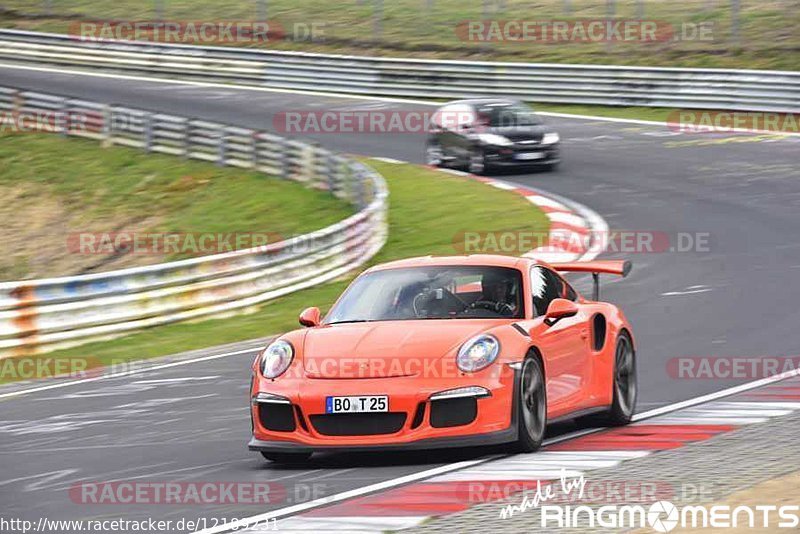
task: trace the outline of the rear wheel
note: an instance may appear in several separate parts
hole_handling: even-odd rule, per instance
[[[522,369],[518,397],[518,438],[514,448],[520,452],[533,452],[540,448],[545,435],[546,425],[546,399],[544,374],[541,362],[536,357],[529,357],[524,361]]]
[[[617,340],[613,376],[613,399],[611,407],[604,413],[586,418],[580,423],[603,426],[624,426],[630,422],[634,413],[638,392],[635,351],[630,336],[622,331]]]
[[[306,461],[311,457],[312,453],[293,453],[271,452],[261,452],[261,455],[268,460],[277,463],[287,463],[285,464],[301,463]]]

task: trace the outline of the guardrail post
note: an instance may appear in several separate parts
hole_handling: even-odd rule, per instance
[[[382,34],[383,5],[383,0],[373,0],[374,4],[373,23],[373,39],[377,41],[381,40]]]
[[[56,128],[59,134],[63,137],[67,137],[69,134],[71,126],[71,120],[70,118],[68,101],[65,99],[61,99],[59,107],[59,111],[56,116]]]
[[[291,148],[290,140],[286,138],[282,138],[279,142],[281,146],[280,154],[281,166],[281,177],[285,179],[290,179],[291,169],[290,152]]]
[[[251,152],[252,150],[251,159],[253,170],[257,170],[259,165],[259,142],[261,134],[259,131],[253,131],[251,137]]]
[[[740,0],[731,0],[731,37],[734,44],[738,45],[740,38]]]
[[[144,148],[147,153],[152,152],[153,136],[153,122],[152,113],[146,111],[143,115]]]
[[[226,150],[227,134],[226,130],[223,126],[218,132],[218,153],[217,162],[216,162],[218,166],[224,166],[226,159]]]
[[[366,190],[365,186],[366,178],[365,173],[363,169],[359,168],[357,172],[356,188],[357,198],[357,205],[360,210],[365,208],[367,204],[366,199]]]
[[[318,162],[320,150],[320,145],[316,142],[310,142],[308,146],[307,150],[303,158],[306,168],[305,172],[308,183],[313,187],[319,189],[321,186],[318,174]]]
[[[187,118],[184,123],[183,136],[182,157],[187,160],[191,157],[191,147],[192,125],[192,119]]]
[[[113,110],[111,105],[104,105],[102,113],[103,113],[102,138],[103,138],[102,145],[104,147],[108,147],[113,146]]]
[[[326,176],[329,190],[332,195],[337,196],[338,190],[338,183],[337,162],[336,157],[331,151],[326,158]]]

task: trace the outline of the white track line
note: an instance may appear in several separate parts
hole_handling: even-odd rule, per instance
[[[411,474],[326,497],[238,520],[229,524],[201,530],[193,534],[215,534],[232,531],[239,531],[249,526],[262,525],[271,520],[285,517],[353,498],[400,486],[441,475],[474,467],[501,458],[490,457],[459,462]],[[712,393],[643,412],[633,416],[633,421],[641,421],[722,398],[754,389],[800,375],[800,369],[798,369]],[[587,429],[547,440],[542,444],[546,446],[575,439],[582,436],[598,432],[605,429]]]
[[[187,365],[195,363],[217,359],[250,352],[255,352],[259,348],[251,348],[229,352],[163,364],[156,365],[105,375],[83,379],[64,382],[60,382],[37,387],[4,393],[0,394],[0,399],[9,398],[37,392],[89,383],[107,379],[116,378],[152,371]]]

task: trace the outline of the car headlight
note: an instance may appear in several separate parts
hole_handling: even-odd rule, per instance
[[[509,146],[513,144],[513,142],[503,136],[495,134],[488,133],[484,133],[478,135],[479,140],[487,144],[497,146]]]
[[[459,369],[465,372],[475,372],[484,369],[495,361],[499,353],[500,347],[500,343],[494,336],[487,334],[482,334],[471,339],[465,343],[459,350],[457,357],[457,365]]]
[[[560,137],[558,133],[547,133],[543,136],[542,143],[543,144],[547,144],[545,145],[558,143],[560,141]]]
[[[285,372],[293,360],[294,352],[293,346],[288,342],[283,340],[279,340],[272,343],[265,348],[261,356],[261,363],[260,368],[263,376],[267,378],[276,378]]]

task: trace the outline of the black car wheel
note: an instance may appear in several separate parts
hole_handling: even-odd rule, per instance
[[[614,394],[612,407],[607,416],[608,423],[615,426],[624,425],[630,422],[634,412],[638,392],[636,372],[636,361],[635,352],[630,337],[624,332],[618,337],[615,355],[614,382]]]
[[[261,452],[261,455],[266,459],[273,462],[278,463],[293,464],[305,462],[307,460],[311,457],[312,453],[293,453],[271,452]]]
[[[518,399],[518,438],[514,448],[520,452],[533,452],[540,448],[545,435],[546,425],[546,395],[544,374],[541,363],[537,358],[529,357],[524,362],[522,367]]]
[[[436,142],[429,142],[426,147],[426,155],[425,160],[427,165],[438,167],[443,165],[443,152],[441,146]]]
[[[553,172],[557,170],[559,166],[559,163],[550,163],[544,165],[543,168],[546,172]]]
[[[470,152],[468,164],[468,171],[473,174],[483,174],[487,172],[487,166],[484,152],[481,148],[477,147]]]
[[[603,413],[580,418],[578,422],[585,426],[624,426],[630,422],[634,413],[638,392],[635,350],[629,335],[623,332],[618,336],[615,352],[615,357],[613,375],[613,399],[611,407]]]

